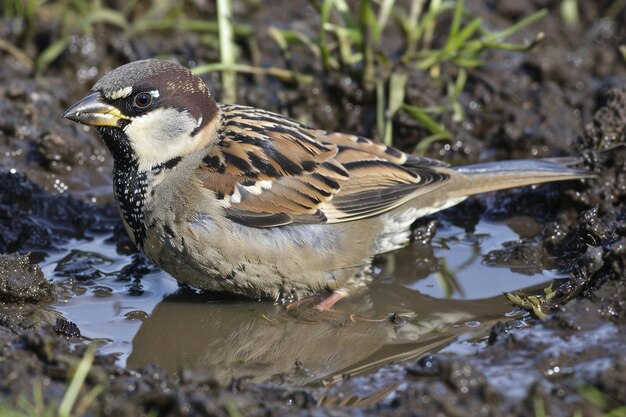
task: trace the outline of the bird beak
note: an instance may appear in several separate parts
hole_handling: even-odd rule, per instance
[[[64,112],[62,117],[70,120],[76,122],[92,126],[100,126],[119,127],[118,122],[123,119],[128,120],[130,118],[124,115],[116,108],[104,102],[99,92],[93,92],[74,104]]]

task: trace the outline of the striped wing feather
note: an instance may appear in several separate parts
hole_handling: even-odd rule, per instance
[[[218,143],[203,160],[197,175],[206,188],[212,190],[232,220],[252,227],[272,227],[295,223],[336,223],[368,217],[388,211],[419,195],[443,184],[448,175],[437,171],[436,167],[444,165],[438,161],[412,156],[370,140],[356,136],[309,129],[280,115],[249,107],[221,104],[222,125],[218,133]]]

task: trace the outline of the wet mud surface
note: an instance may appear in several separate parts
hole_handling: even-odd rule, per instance
[[[469,2],[468,7],[494,27],[504,27],[544,6],[550,15],[515,36],[531,38],[541,30],[545,39],[529,52],[489,52],[483,67],[470,71],[468,85],[460,99],[467,113],[464,123],[442,120],[455,136],[453,143],[437,143],[428,154],[455,163],[485,160],[576,155],[598,176],[584,182],[538,186],[482,196],[415,223],[413,244],[374,261],[372,285],[324,314],[308,308],[291,310],[269,303],[241,300],[181,287],[132,248],[112,203],[109,156],[94,132],[59,119],[63,110],[107,70],[129,60],[174,53],[185,64],[217,61],[216,50],[201,45],[200,35],[142,36],[130,40],[104,26],[91,37],[79,37],[42,78],[34,79],[20,61],[1,51],[0,92],[0,403],[16,407],[41,389],[51,403],[59,403],[89,345],[99,346],[82,391],[83,397],[95,387],[102,392],[82,411],[87,415],[123,416],[350,415],[496,415],[601,416],[626,404],[626,272],[626,169],[626,64],[617,47],[626,44],[625,11],[613,19],[603,17],[612,2],[580,2],[582,20],[573,28],[561,22],[558,1]],[[319,76],[313,84],[300,86],[266,78],[241,76],[238,102],[281,112],[321,128],[374,136],[375,99],[346,76]],[[234,11],[237,19],[253,26],[266,65],[285,65],[265,31],[269,24],[314,31],[315,11],[295,1],[288,6],[246,7]],[[411,75],[407,100],[414,105],[437,102],[446,94],[425,74]],[[398,147],[411,152],[425,131],[401,112],[394,127]],[[501,293],[522,290],[520,300],[545,318],[512,306]],[[319,65],[304,54],[293,57],[300,70],[321,74]],[[204,76],[218,98],[221,94],[218,75]],[[241,60],[256,61],[244,44]],[[11,41],[11,26],[2,21],[4,35]],[[553,283],[545,299],[533,298]],[[43,47],[35,42],[24,47],[26,51]],[[42,33],[52,29],[49,23],[40,25]]]

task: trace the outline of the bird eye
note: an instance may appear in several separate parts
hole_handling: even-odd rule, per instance
[[[144,108],[151,104],[152,100],[152,95],[148,93],[140,93],[135,96],[134,101],[134,102],[137,107]]]

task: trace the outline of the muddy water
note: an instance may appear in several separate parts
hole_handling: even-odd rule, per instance
[[[506,319],[511,309],[501,292],[537,286],[558,277],[557,273],[541,269],[542,265],[518,265],[514,262],[484,262],[511,242],[537,228],[531,219],[519,218],[504,222],[480,221],[472,234],[444,222],[430,245],[415,244],[377,259],[373,268],[373,281],[366,291],[336,305],[334,310],[322,313],[307,307],[289,310],[271,303],[239,300],[224,300],[224,296],[197,292],[179,286],[168,274],[158,271],[149,272],[139,282],[120,279],[131,260],[128,256],[117,254],[114,246],[103,235],[91,241],[71,241],[63,252],[52,256],[41,266],[46,276],[53,277],[67,289],[67,295],[53,307],[79,326],[83,336],[98,340],[101,353],[117,354],[119,364],[137,367],[154,362],[174,373],[182,366],[207,368],[225,385],[233,378],[252,376],[253,381],[270,381],[291,385],[332,382],[346,375],[364,374],[388,363],[420,356],[427,352],[436,352],[460,339],[484,337],[494,322]]]

